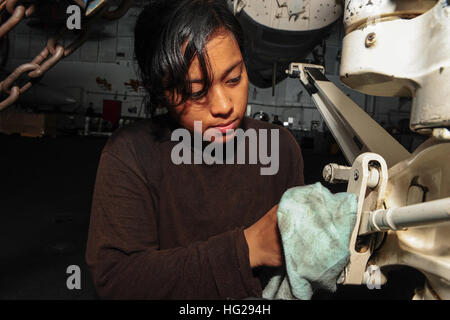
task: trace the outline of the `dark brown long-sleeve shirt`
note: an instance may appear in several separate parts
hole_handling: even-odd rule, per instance
[[[261,175],[260,168],[269,165],[257,164],[173,164],[171,160],[171,150],[178,142],[169,140],[174,127],[169,117],[164,116],[149,120],[145,120],[118,131],[110,138],[102,153],[97,175],[93,200],[86,258],[99,296],[103,298],[134,299],[213,299],[261,297],[262,293],[261,283],[253,273],[249,263],[248,249],[243,230],[257,221],[278,202],[286,189],[303,184],[303,161],[300,149],[291,134],[282,127],[245,117],[241,128],[270,129],[279,128],[279,172],[274,175]]]

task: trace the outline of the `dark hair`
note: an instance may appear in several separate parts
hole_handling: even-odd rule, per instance
[[[231,32],[234,36],[244,57],[244,39],[242,29],[237,19],[228,8],[225,0],[162,0],[153,1],[143,9],[138,18],[135,29],[135,55],[139,68],[141,79],[148,93],[147,110],[153,116],[157,107],[171,107],[175,104],[166,98],[164,91],[168,90],[173,97],[176,92],[181,98],[177,105],[191,99],[199,99],[207,93],[211,83],[207,54],[205,46],[210,37],[221,28]],[[188,74],[189,65],[197,55],[202,73],[202,90],[193,97]],[[187,45],[183,56],[181,48],[187,41]]]

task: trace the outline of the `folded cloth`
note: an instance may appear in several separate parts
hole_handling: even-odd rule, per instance
[[[356,221],[357,201],[357,196],[350,193],[341,193],[333,194],[319,183],[288,189],[283,195],[278,208],[278,225],[281,236],[285,262],[285,272],[283,269],[271,278],[263,291],[263,298],[270,299],[283,299],[290,300],[297,299],[306,300],[311,298],[315,290],[320,289],[336,292],[336,281],[348,262],[349,256],[349,240]]]

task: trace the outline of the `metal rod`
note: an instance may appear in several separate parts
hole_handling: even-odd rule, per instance
[[[382,209],[370,213],[369,222],[370,227],[373,231],[396,230],[411,227],[427,225],[439,222],[450,221],[450,198],[441,199],[397,208]]]

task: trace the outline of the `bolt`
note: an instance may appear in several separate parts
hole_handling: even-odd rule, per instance
[[[322,172],[323,177],[326,182],[330,182],[332,178],[332,169],[331,165],[326,165],[323,170],[323,174]]]
[[[432,134],[436,139],[441,140],[450,140],[450,130],[446,128],[434,128],[432,132]]]
[[[336,284],[340,284],[344,283],[346,276],[345,272],[346,272],[345,268],[343,272],[342,270],[342,272],[336,282],[338,283]]]
[[[373,188],[377,187],[378,184],[380,179],[380,173],[376,167],[369,167],[369,176],[367,182],[367,186],[371,188]]]
[[[364,281],[366,284],[368,289],[372,290],[373,289],[381,289],[382,279],[382,275],[379,267],[375,265],[370,265],[366,270],[364,274]]]
[[[369,48],[375,45],[376,39],[375,39],[376,34],[373,32],[371,33],[370,33],[366,36],[365,43],[366,48]]]
[[[356,182],[359,178],[359,171],[357,170],[355,170],[354,175],[354,179]]]

